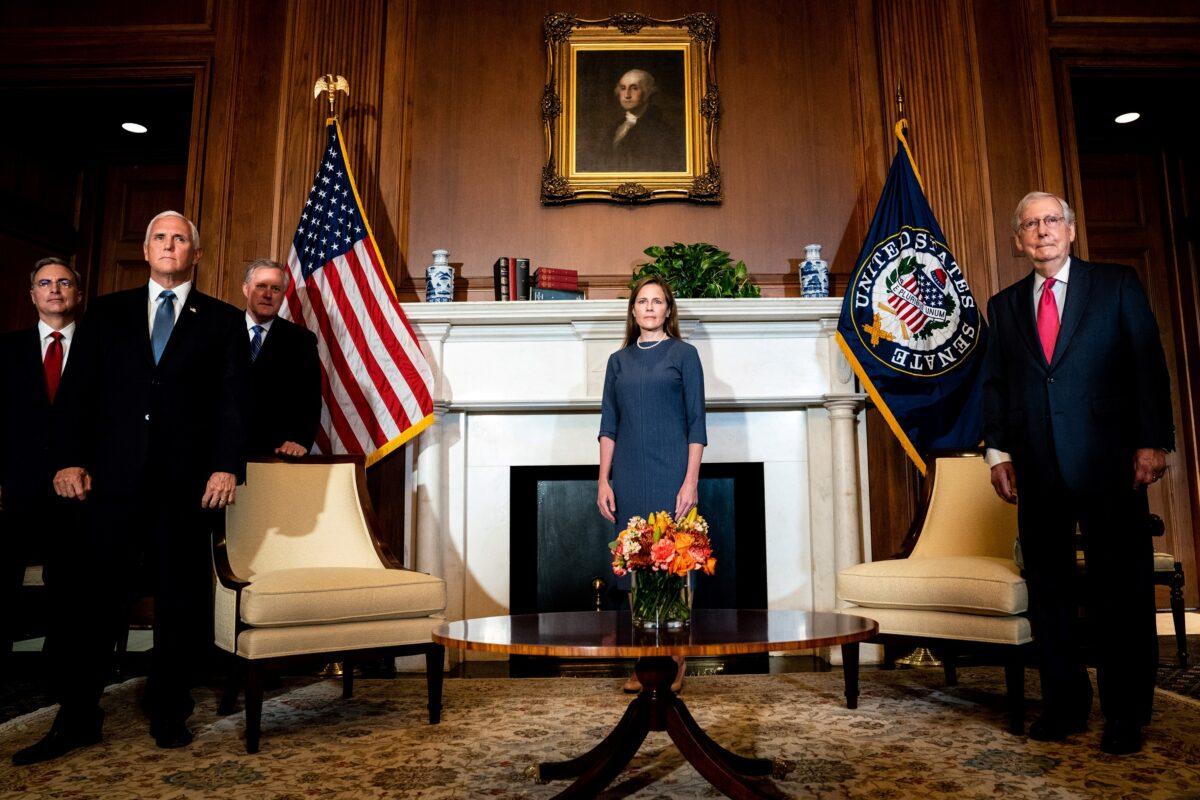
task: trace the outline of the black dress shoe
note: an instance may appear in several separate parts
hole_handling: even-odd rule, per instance
[[[95,722],[84,725],[67,724],[56,718],[49,732],[37,742],[16,752],[10,759],[15,766],[24,766],[58,758],[76,749],[98,743],[101,739],[101,731],[103,716],[102,712],[98,712]]]
[[[1053,742],[1061,742],[1066,740],[1070,735],[1085,732],[1087,728],[1087,719],[1065,719],[1044,715],[1031,724],[1028,731],[1028,738],[1038,741]]]
[[[166,749],[175,749],[185,747],[192,743],[194,736],[183,722],[153,725],[150,731],[158,747]]]
[[[1116,755],[1125,755],[1140,752],[1143,742],[1141,725],[1115,720],[1106,723],[1101,740],[1100,749],[1106,753]]]

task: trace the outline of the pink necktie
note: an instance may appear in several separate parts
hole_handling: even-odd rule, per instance
[[[1055,279],[1049,278],[1045,281],[1039,303],[1037,317],[1037,329],[1047,363],[1052,361],[1056,341],[1060,326],[1060,322],[1057,303],[1053,290]]]

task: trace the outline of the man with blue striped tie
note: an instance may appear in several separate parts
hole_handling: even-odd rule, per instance
[[[245,274],[242,290],[246,300],[245,324],[250,347],[249,400],[247,412],[247,449],[251,456],[282,455],[296,457],[306,455],[312,446],[320,420],[321,406],[321,368],[316,335],[311,331],[278,316],[291,277],[280,263],[267,259],[258,259],[249,265]]]
[[[72,583],[64,643],[54,654],[72,661],[71,679],[56,687],[61,707],[50,731],[39,741],[13,755],[16,765],[45,761],[100,740],[103,716],[99,703],[113,649],[113,633],[125,620],[131,598],[149,591],[154,597],[154,646],[145,704],[151,718],[150,731],[160,748],[184,747],[193,739],[185,723],[192,711],[191,682],[212,647],[210,539],[213,509],[222,509],[235,500],[236,484],[244,475],[244,410],[248,347],[238,309],[200,292],[193,283],[202,251],[196,226],[178,212],[166,211],[151,219],[143,246],[150,273],[145,286],[95,298],[71,348],[71,365],[58,392],[62,405],[54,487],[60,497],[81,501],[85,519],[83,540],[67,555],[85,567],[71,572],[82,577]]]

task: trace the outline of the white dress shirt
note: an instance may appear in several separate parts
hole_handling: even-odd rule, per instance
[[[1054,277],[1055,282],[1052,286],[1057,307],[1060,323],[1064,311],[1071,260],[1069,255],[1066,261]],[[1036,323],[1038,309],[1047,279],[1035,272],[1033,287],[1033,305],[1034,319]],[[985,452],[985,460],[988,466],[992,467],[1012,460],[1010,454],[995,448],[987,448]]]
[[[57,331],[62,334],[61,342],[63,353],[62,366],[64,370],[70,350],[70,346],[76,326],[76,322],[72,322]],[[41,354],[44,363],[47,350],[52,340],[51,334],[56,330],[40,319],[37,325],[40,338]]]
[[[263,341],[264,341],[274,321],[274,318],[265,322],[259,323],[247,312],[245,315],[248,336],[248,340],[252,341],[254,337],[253,327],[257,325],[263,327]]]
[[[158,306],[160,294],[168,289],[150,279],[148,285],[149,290],[148,307],[148,328],[152,337],[155,316]],[[192,286],[192,282],[188,281],[171,289],[175,295],[174,308],[175,322],[177,323],[182,310]]]

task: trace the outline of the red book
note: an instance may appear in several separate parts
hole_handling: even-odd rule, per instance
[[[509,291],[509,300],[514,302],[517,298],[517,282],[515,279],[515,274],[516,257],[509,257],[510,271],[510,278],[508,287]]]
[[[547,277],[553,276],[567,278],[578,279],[578,270],[559,268],[549,268],[543,267],[536,270],[535,275],[539,275]]]
[[[539,276],[535,282],[535,286],[542,288],[550,288],[570,290],[574,290],[578,289],[578,280],[574,279],[558,278],[550,276]]]

